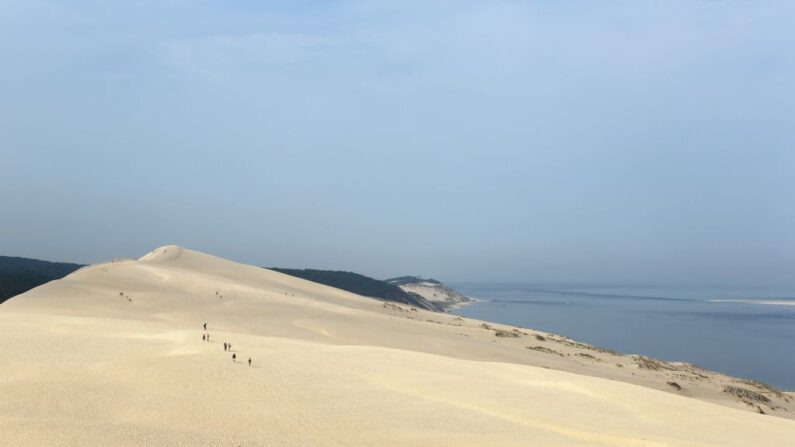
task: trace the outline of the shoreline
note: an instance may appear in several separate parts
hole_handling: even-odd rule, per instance
[[[450,309],[451,313],[464,317],[485,321],[491,324],[496,324],[514,326],[531,330],[542,331],[531,323],[512,320],[502,321],[495,319],[496,315],[485,317],[478,314],[459,314],[453,312],[467,307],[470,304],[499,302],[499,300],[472,298],[473,302],[468,302],[461,306],[457,306]],[[635,355],[657,359],[664,358],[666,363],[702,364],[698,358],[680,360],[689,356],[663,356],[651,353],[644,349],[623,349],[616,347],[623,355],[631,356]],[[795,306],[795,300],[757,300],[735,299],[711,299],[702,302],[746,304],[757,304],[767,306],[782,306],[786,307]],[[726,369],[713,366],[710,371],[730,377],[735,377],[742,380],[755,381],[765,384],[766,378],[753,374],[739,374]],[[777,385],[769,385],[782,392],[795,394],[795,385],[778,383]],[[550,333],[566,338],[567,331],[551,329]],[[572,340],[588,340],[587,336],[579,334]],[[608,342],[601,345],[611,346]]]
[[[346,445],[529,445],[589,446],[609,440],[610,445],[680,445],[684,442],[708,446],[746,446],[764,438],[768,445],[786,445],[795,435],[795,404],[792,397],[762,383],[729,376],[684,363],[664,361],[641,355],[626,355],[560,335],[376,300],[261,268],[240,264],[170,245],[137,262],[112,263],[83,270],[20,295],[0,305],[0,364],[6,365],[7,412],[0,414],[0,435],[11,445],[29,445],[32,438],[42,445],[119,445],[176,445],[185,443],[207,445],[330,445],[344,439]],[[76,398],[84,397],[75,408],[51,404]],[[237,362],[220,345],[231,341]]]
[[[444,304],[446,302],[435,302],[442,306],[442,313],[449,313],[454,310],[461,309],[477,303],[485,302],[487,301],[472,298],[468,297],[470,301],[461,301],[452,303]]]

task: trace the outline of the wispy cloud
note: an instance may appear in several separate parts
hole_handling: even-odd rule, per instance
[[[294,70],[302,65],[310,63],[321,53],[330,49],[334,44],[334,40],[310,34],[280,33],[254,33],[241,35],[222,34],[172,40],[165,42],[158,51],[161,62],[171,67],[191,73],[215,78],[247,72],[272,71],[277,72]]]

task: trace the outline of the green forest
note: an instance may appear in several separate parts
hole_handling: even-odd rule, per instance
[[[69,263],[51,262],[18,257],[0,256],[0,304],[6,300],[52,280],[59,279],[79,269],[82,265]]]

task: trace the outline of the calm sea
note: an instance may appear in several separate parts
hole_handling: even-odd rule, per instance
[[[686,361],[702,367],[736,376],[760,380],[787,390],[795,390],[795,306],[780,306],[735,302],[715,302],[711,300],[782,300],[795,302],[795,290],[704,288],[533,285],[527,284],[478,284],[453,284],[459,292],[482,301],[454,311],[463,316],[542,330],[567,336],[581,341],[627,353],[637,353],[671,361]]]

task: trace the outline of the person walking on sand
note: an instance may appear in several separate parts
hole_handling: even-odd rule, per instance
[[[206,341],[206,336],[204,333],[202,336],[202,340],[205,341]]]
[[[230,342],[228,345],[228,350],[231,351],[232,346]]]
[[[250,367],[252,362],[251,358],[249,358],[248,361],[248,366]]]
[[[236,354],[233,353],[232,359],[234,364],[235,361],[236,363]]]
[[[227,351],[227,343],[225,342],[223,346],[224,347],[224,351]]]
[[[203,325],[203,329],[205,330],[207,329],[207,325],[206,321]]]

